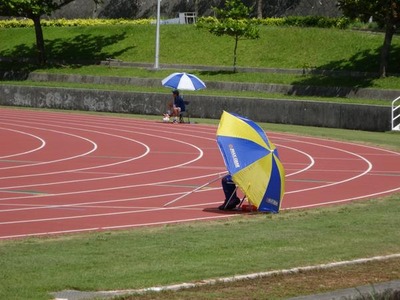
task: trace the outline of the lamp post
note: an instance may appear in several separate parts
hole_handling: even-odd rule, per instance
[[[160,4],[161,0],[157,0],[157,12],[156,31],[156,36],[155,59],[154,69],[159,69],[159,50],[160,28]]]

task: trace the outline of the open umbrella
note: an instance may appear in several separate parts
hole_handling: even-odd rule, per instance
[[[204,82],[196,76],[195,75],[183,72],[184,73],[174,73],[168,76],[162,80],[162,85],[166,87],[169,87],[174,89],[183,90],[192,90],[190,91],[198,90],[206,88],[206,86]]]
[[[221,117],[217,133],[217,143],[219,147],[228,171],[236,185],[242,190],[250,204],[256,206],[259,211],[264,211],[278,213],[281,205],[285,189],[285,172],[282,164],[279,158],[278,152],[274,144],[268,138],[264,131],[253,121],[238,115],[224,111]]]

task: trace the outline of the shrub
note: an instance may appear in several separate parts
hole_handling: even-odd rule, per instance
[[[129,24],[136,25],[151,24],[152,19],[139,19],[135,20],[127,19],[54,19],[50,20],[46,19],[42,19],[41,23],[43,27],[64,27],[87,26],[110,25],[114,25]],[[33,21],[29,19],[17,19],[13,19],[5,20],[0,20],[0,28],[6,28],[29,27],[33,27]]]
[[[273,26],[284,26],[307,27],[332,28],[338,28],[343,29],[347,28],[350,24],[350,20],[344,17],[340,18],[332,18],[317,16],[290,16],[285,18],[269,18],[258,20],[259,24]]]

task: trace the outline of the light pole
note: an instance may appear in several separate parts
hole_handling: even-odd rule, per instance
[[[159,69],[159,50],[160,28],[160,4],[161,0],[157,0],[157,12],[156,31],[156,36],[155,59],[154,69]]]

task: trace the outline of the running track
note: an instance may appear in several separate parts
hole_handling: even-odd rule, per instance
[[[116,229],[199,220],[207,220],[230,217],[240,212],[222,212],[215,209],[224,200],[219,181],[215,179],[226,172],[215,140],[216,126],[193,124],[166,124],[154,121],[75,113],[34,111],[18,109],[0,108],[0,239],[111,229]],[[286,171],[286,193],[281,209],[308,208],[381,196],[400,191],[400,153],[368,146],[316,138],[269,132],[268,136],[277,146]],[[212,181],[212,183],[191,193],[195,189]],[[177,199],[172,205],[163,206]]]

